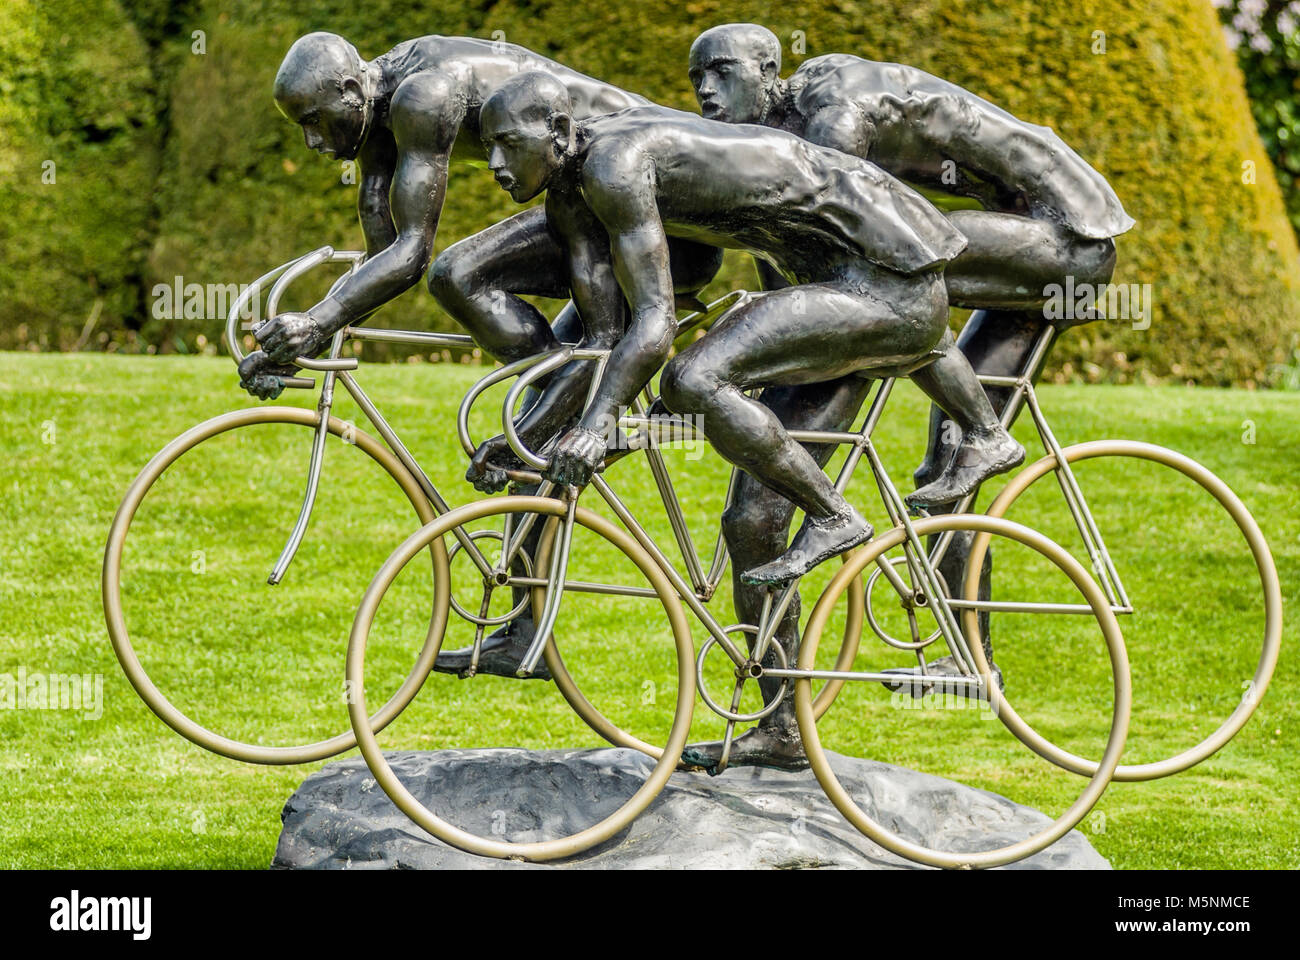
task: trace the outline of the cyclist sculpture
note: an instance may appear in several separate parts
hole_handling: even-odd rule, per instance
[[[720,25],[703,32],[691,47],[689,73],[703,116],[728,122],[766,125],[873,162],[903,180],[949,195],[974,198],[985,208],[955,210],[947,216],[969,243],[944,271],[950,303],[974,310],[957,341],[961,354],[951,353],[913,374],[918,383],[956,377],[966,382],[966,361],[981,375],[1018,376],[1033,355],[1038,378],[1047,353],[1037,349],[1041,335],[1054,326],[1043,314],[1047,288],[1069,278],[1095,288],[1110,281],[1115,265],[1114,238],[1134,225],[1106,180],[1049,128],[1027,123],[959,86],[909,66],[834,53],[806,60],[788,79],[780,78],[781,48],[778,38],[764,26],[747,23]],[[918,488],[907,500],[936,514],[951,509],[956,439],[942,408],[932,407],[927,455],[914,475]],[[792,513],[786,500],[755,486],[736,499],[742,506],[727,527],[733,553],[748,541],[785,537]],[[943,574],[953,583],[961,579],[970,544],[961,535],[943,557]],[[929,664],[931,676],[960,675],[960,669],[947,657]],[[1002,415],[1011,389],[997,386],[987,391],[996,413]],[[784,284],[761,260],[758,273],[767,289]],[[986,617],[981,617],[985,653],[992,658]],[[740,603],[742,617],[761,600],[752,597]],[[747,589],[736,582],[738,597]]]
[[[365,238],[367,261],[309,310],[272,318],[255,333],[263,349],[250,353],[240,365],[241,385],[262,400],[277,396],[296,356],[317,356],[337,330],[360,321],[413,286],[428,271],[428,286],[443,306],[474,335],[477,343],[493,357],[510,363],[581,335],[572,303],[556,319],[555,330],[521,294],[568,298],[564,264],[567,254],[548,233],[542,210],[524,211],[445,251],[429,269],[451,160],[482,163],[486,154],[477,134],[480,104],[499,82],[522,71],[543,71],[564,87],[579,119],[649,102],[513,44],[462,37],[427,36],[405,42],[367,63],[343,37],[318,31],[294,42],[277,72],[273,94],[280,113],[302,127],[306,145],[317,152],[359,162],[358,214]],[[673,246],[673,271],[678,290],[687,296],[708,284],[722,262],[719,250],[681,241]],[[502,630],[491,638],[478,669],[511,675],[529,638]],[[459,671],[468,658],[445,655],[439,668]],[[616,310],[612,323],[623,322]]]
[[[1007,434],[949,334],[942,267],[964,248],[965,240],[929,202],[873,164],[811,144],[785,132],[751,126],[735,127],[663,107],[639,107],[583,122],[575,121],[567,92],[555,79],[539,72],[521,74],[503,83],[485,103],[479,122],[493,173],[518,203],[546,192],[547,221],[571,247],[572,286],[630,306],[633,321],[616,346],[581,421],[557,442],[547,476],[556,484],[584,485],[604,457],[619,416],[667,359],[675,330],[667,242],[669,236],[751,251],[769,260],[794,285],[738,306],[665,369],[661,397],[672,411],[702,417],[705,431],[721,456],[807,512],[807,519],[789,547],[773,542],[773,555],[732,557],[749,585],[785,586],[816,565],[869,539],[873,529],[824,474],[815,457],[791,437],[771,408],[745,395],[751,388],[784,387],[792,407],[807,409],[826,399],[827,381],[910,374],[947,355],[953,376],[917,380],[963,429],[962,445],[941,478],[952,500],[1023,461],[1024,449]],[[775,739],[764,728],[736,740],[734,761],[803,765],[798,736]],[[853,417],[864,394],[849,382],[834,393],[848,409],[828,412],[837,419]],[[526,418],[540,417],[562,387],[551,386]],[[709,766],[708,755],[696,748],[687,761]]]

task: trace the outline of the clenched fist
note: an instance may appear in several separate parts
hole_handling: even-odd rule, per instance
[[[554,449],[545,477],[558,485],[582,486],[588,483],[596,468],[605,456],[607,447],[605,436],[597,431],[582,427],[576,427],[565,434]]]
[[[286,313],[276,316],[252,332],[271,361],[282,364],[290,363],[298,357],[315,357],[322,349],[328,337],[320,328],[315,319],[306,313]]]
[[[280,377],[295,375],[297,368],[292,365],[275,363],[261,350],[248,354],[239,365],[240,387],[259,399],[273,399],[279,396],[285,387]]]
[[[466,480],[482,493],[492,494],[498,492],[506,487],[509,482],[506,470],[513,469],[521,469],[525,466],[512,451],[504,436],[500,435],[482,443],[475,452],[466,474]]]

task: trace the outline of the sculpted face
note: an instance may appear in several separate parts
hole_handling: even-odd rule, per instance
[[[301,126],[307,147],[322,154],[344,159],[355,159],[363,143],[362,137],[365,127],[365,104],[358,85],[354,92],[319,90],[310,93],[287,91],[283,97],[277,87],[276,98],[277,107],[284,116]]]
[[[361,83],[361,61],[354,48],[340,37],[331,34],[315,33],[302,38],[291,47],[276,76],[273,93],[277,107],[284,117],[302,126],[307,148],[343,159],[355,159],[363,144],[367,125],[367,106]]]
[[[548,121],[542,104],[512,97],[494,97],[483,104],[480,117],[480,135],[488,155],[488,165],[497,181],[517,203],[527,202],[545,190],[552,176],[562,163],[561,148],[552,122]],[[563,117],[567,136],[567,117]]]
[[[733,123],[753,123],[760,119],[777,75],[777,65],[756,53],[752,45],[736,36],[710,31],[698,38],[691,50],[689,74],[703,117]]]

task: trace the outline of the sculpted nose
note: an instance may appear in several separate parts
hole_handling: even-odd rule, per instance
[[[499,147],[494,147],[489,151],[488,160],[488,167],[494,174],[504,168],[505,164],[503,151]]]

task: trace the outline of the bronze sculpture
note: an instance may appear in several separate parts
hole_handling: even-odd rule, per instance
[[[816,776],[839,811],[877,843],[920,862],[953,867],[990,866],[1018,859],[1058,838],[1085,815],[1109,779],[1146,780],[1187,768],[1220,748],[1247,720],[1258,697],[1251,697],[1196,747],[1159,762],[1119,765],[1129,713],[1129,674],[1116,614],[1133,612],[1113,565],[1095,563],[1091,573],[1064,549],[1028,527],[1002,519],[1008,505],[1036,479],[1053,474],[1093,558],[1106,552],[1069,469],[1070,460],[1117,455],[1159,463],[1197,481],[1236,521],[1258,563],[1267,614],[1264,645],[1252,685],[1264,692],[1280,648],[1281,591],[1262,535],[1226,485],[1185,456],[1147,444],[1110,440],[1060,448],[1033,398],[1031,378],[1055,331],[1040,332],[1007,409],[1028,402],[1049,455],[1015,476],[984,516],[957,511],[912,522],[870,439],[896,375],[925,374],[942,364],[957,366],[930,390],[964,419],[963,445],[916,504],[937,507],[1005,466],[977,434],[1000,437],[1003,461],[1020,457],[982,391],[952,391],[975,376],[946,335],[943,305],[974,273],[968,237],[874,163],[760,125],[733,127],[648,105],[578,121],[567,87],[550,72],[525,72],[517,61],[515,75],[495,90],[478,116],[493,171],[518,200],[549,191],[543,217],[567,274],[555,288],[574,294],[587,346],[552,348],[490,373],[465,396],[456,424],[469,453],[468,410],[484,389],[517,376],[501,415],[513,455],[550,475],[540,495],[490,498],[452,510],[350,374],[358,360],[339,356],[344,339],[402,334],[402,342],[464,346],[468,337],[417,331],[340,330],[324,362],[305,357],[322,328],[310,311],[257,332],[277,354],[325,375],[316,412],[297,407],[243,409],[207,421],[174,440],[137,476],[114,519],[104,564],[105,611],[115,650],[132,684],[157,715],[185,737],[224,756],[260,763],[305,762],[359,746],[376,781],[417,824],[454,846],[493,856],[544,860],[565,857],[614,836],[651,801],[680,755],[695,766],[759,763],[798,766],[798,740],[780,743],[781,723],[763,726],[744,743],[731,737],[737,723],[761,718],[735,714],[744,682],[767,680],[762,716],[780,717],[785,687],[793,685],[797,726]],[[320,443],[345,427],[329,415],[337,376],[389,446],[358,432],[357,443],[403,487],[424,524],[388,559],[365,594],[349,640],[346,670],[353,735],[290,748],[238,742],[198,725],[165,699],[134,655],[122,613],[121,564],[130,521],[158,479],[190,449],[228,431],[270,422],[312,427],[316,439],[304,506],[276,570],[297,550],[319,479]],[[374,737],[419,691],[438,652],[451,608],[481,629],[485,623],[451,600],[448,541],[476,556],[469,522],[502,516],[498,562],[481,567],[486,602],[491,589],[524,587],[544,613],[519,674],[526,675],[544,654],[566,699],[596,733],[656,758],[653,774],[622,807],[577,834],[502,842],[468,833],[431,812],[395,778]],[[837,599],[862,581],[893,569],[884,552],[902,547],[922,577],[902,583],[901,601],[935,610],[946,647],[967,663],[961,681],[985,697],[1016,736],[1054,764],[1091,779],[1069,811],[1028,839],[994,850],[945,852],[900,836],[843,791],[815,726],[846,680],[891,684],[889,673],[851,672],[862,625],[862,602],[832,675],[817,668],[816,649]],[[661,390],[673,409],[704,413],[724,455],[778,490],[787,526],[797,500],[810,518],[785,554],[785,527],[767,557],[734,558],[743,583],[780,600],[750,623],[725,627],[704,608],[725,571],[725,550],[695,588],[673,567],[601,476],[591,478],[624,529],[578,505],[578,488],[607,450],[623,391],[656,362],[663,328],[673,333],[674,271],[713,256],[714,243],[746,249],[770,260],[771,293],[737,303],[735,294],[682,322],[701,325],[732,304],[710,334],[670,363]],[[1101,760],[1079,758],[1046,740],[1011,711],[975,637],[977,610],[1089,615],[1103,630],[1115,683],[1110,734]],[[565,592],[651,598],[668,612],[678,666],[673,726],[664,747],[631,739],[576,689],[548,639]],[[861,431],[810,431],[809,443],[852,446],[843,475],[866,458],[893,523],[836,573],[809,620],[797,663],[774,640],[797,574],[868,533],[819,470],[825,451],[793,443],[792,425],[834,427],[861,404],[867,377],[881,380]],[[957,531],[995,534],[1034,549],[1077,588],[1083,604],[975,600],[983,540],[959,591],[942,583],[925,542]],[[365,703],[365,645],[380,602],[404,564],[433,556],[434,605],[420,659],[398,693],[373,716]],[[461,262],[502,265],[501,274],[433,270],[455,290],[516,290],[511,283],[529,283],[528,243],[511,244],[501,232],[495,242],[469,240]],[[334,77],[345,108],[329,120],[301,113],[309,145],[343,151],[376,131],[376,99],[357,96],[341,75]],[[651,585],[638,589],[605,574],[569,576],[570,535],[577,526],[596,532],[635,564]],[[695,680],[708,706],[729,722],[721,756],[707,744],[685,753]],[[724,651],[736,667],[737,695],[729,711],[705,693],[703,660],[712,645]],[[611,363],[595,408],[570,430],[576,385],[590,379],[582,364],[546,379],[573,358]],[[264,275],[279,277],[269,299],[316,264],[342,259],[355,264],[346,281],[355,284],[366,256],[324,247]],[[528,521],[551,517],[535,560],[547,576],[512,568]],[[481,445],[469,469],[483,487],[496,488],[500,446]],[[250,365],[247,387],[278,391],[275,356]],[[683,610],[689,606],[710,633],[692,673],[693,643]],[[516,401],[529,382],[548,386],[515,427]],[[238,302],[227,319],[226,344],[239,362]],[[668,485],[655,478],[675,527],[684,520]],[[748,658],[728,634],[754,631]],[[1078,251],[1113,257],[1106,243],[1076,244]],[[755,94],[760,120],[773,117],[771,98]],[[1004,210],[1009,231],[1036,219]],[[507,480],[538,483],[535,472],[510,470]],[[526,315],[524,327],[505,331],[531,336],[537,317]],[[1051,222],[1051,207],[1024,208]],[[676,249],[703,254],[678,264]],[[529,451],[517,434],[532,423]],[[440,123],[437,112],[407,121]],[[983,256],[997,253],[992,229]]]
[[[1042,287],[1070,273],[1094,283],[1107,281],[1115,261],[1111,236],[1132,224],[1103,180],[1045,127],[1032,127],[956,86],[911,68],[839,55],[815,58],[782,82],[779,43],[765,27],[736,23],[707,30],[692,46],[690,74],[705,118],[734,123],[758,123],[875,163],[912,182],[979,198],[990,210],[952,212],[945,227],[965,240],[944,274],[949,301],[979,308],[959,340],[986,373],[1018,369],[1046,322],[1041,319]],[[592,365],[575,361],[538,386],[518,424],[519,433],[535,448],[560,433],[550,479],[581,484],[604,454],[629,388],[607,386],[629,352],[619,341],[643,310],[617,281],[605,223],[577,205],[547,203],[447,248],[429,271],[429,288],[490,354],[509,362],[556,346],[559,337],[617,349],[596,401],[573,430]],[[746,337],[741,319],[731,318],[666,372],[664,396],[680,408],[713,409],[713,431],[725,433],[743,412],[775,418],[763,429],[718,445],[747,468],[725,520],[740,619],[754,621],[766,591],[869,535],[865,522],[827,483],[819,467],[830,451],[769,444],[763,453],[742,449],[757,437],[776,438],[789,429],[831,429],[849,423],[867,393],[862,375],[817,368],[816,324],[803,354],[772,334],[767,320]],[[398,91],[424,90],[425,116],[410,125],[417,138],[442,125],[441,142],[478,155],[484,148],[470,114],[500,81],[537,63],[564,88],[573,121],[647,102],[508,45],[452,38],[421,38],[366,65],[342,38],[313,34],[294,45],[277,79],[277,101],[283,113],[303,124],[308,146],[340,155],[379,155],[379,173],[363,179],[360,207],[370,255],[397,262],[399,255],[382,215],[383,159],[401,151],[370,131],[391,126],[391,100]],[[974,491],[984,477],[1017,465],[1024,455],[997,420],[998,390],[986,396],[962,351],[943,338],[911,374],[933,399],[930,446],[908,503],[937,512]],[[323,343],[341,313],[325,302],[301,315],[285,315],[257,332],[269,354],[245,365],[282,362]],[[672,293],[693,293],[716,272],[719,251],[699,240],[709,233],[677,230],[667,241],[667,315],[671,320]],[[734,380],[772,342],[792,368],[762,378],[762,403],[724,410],[716,380]],[[487,493],[505,486],[505,467],[518,465],[502,436],[481,445],[466,476]],[[479,669],[510,676],[527,646],[529,623],[489,637]],[[552,328],[518,293],[574,297]],[[376,307],[362,277],[339,292],[354,323]],[[808,519],[786,552],[786,536],[801,486],[818,494]],[[774,738],[789,743],[795,727],[786,709],[764,719]],[[797,645],[797,597],[779,630],[782,647],[792,654]],[[790,282],[768,259],[758,258],[761,284],[771,292]],[[553,136],[550,163],[577,149],[573,127]],[[923,273],[898,250],[866,258],[906,272]],[[1008,138],[1024,153],[1062,158],[1054,166],[1008,160]],[[915,194],[907,198],[908,214],[932,225],[939,214]],[[442,654],[438,669],[457,673],[469,662],[469,650]],[[966,545],[945,553],[946,577],[960,578]],[[541,190],[505,176],[502,182],[521,203]],[[465,87],[448,63],[473,63],[475,83]],[[865,353],[860,346],[834,358],[852,365]],[[944,418],[957,422],[962,443],[954,443]],[[811,289],[793,301],[803,317]],[[933,666],[940,676],[953,664],[941,659]],[[658,368],[662,352],[639,364]],[[797,746],[782,760],[798,765]],[[828,308],[813,296],[814,314]]]
[[[277,397],[296,357],[317,355],[337,329],[363,321],[376,309],[410,288],[428,271],[428,286],[445,308],[473,334],[481,348],[506,363],[579,338],[579,323],[573,303],[560,313],[553,328],[520,294],[568,298],[568,287],[562,282],[565,254],[548,234],[541,209],[523,212],[447,249],[429,269],[450,161],[482,163],[486,155],[477,133],[481,103],[497,84],[523,70],[543,70],[565,86],[578,117],[593,116],[648,102],[642,97],[587,76],[516,45],[473,38],[429,36],[407,41],[367,63],[349,42],[331,33],[312,33],[293,43],[277,73],[274,94],[279,112],[302,127],[307,147],[320,153],[359,161],[358,213],[366,243],[367,261],[331,294],[305,312],[280,314],[255,331],[263,349],[248,355],[240,366],[241,385],[261,399]],[[720,265],[720,251],[686,243],[674,245],[674,272],[685,299],[709,282]],[[515,636],[528,625],[520,623],[513,634],[505,628],[492,636],[478,669],[511,676],[528,636]],[[468,652],[449,652],[440,658],[439,669],[458,672],[468,665]],[[582,371],[562,371],[563,383]],[[607,326],[623,323],[615,310]],[[580,386],[565,393],[581,400]]]
[[[736,127],[661,107],[639,107],[584,122],[574,121],[564,87],[542,73],[524,73],[502,84],[484,105],[480,124],[492,171],[516,200],[523,203],[545,190],[548,221],[581,254],[571,258],[574,288],[592,288],[614,303],[626,299],[633,315],[580,422],[555,444],[547,477],[558,485],[583,485],[605,455],[618,416],[667,359],[675,327],[667,251],[668,236],[751,251],[770,261],[793,285],[740,305],[666,367],[661,384],[661,398],[674,412],[703,416],[705,431],[717,451],[759,483],[805,510],[807,519],[791,545],[763,558],[736,551],[736,568],[746,585],[785,586],[817,564],[868,539],[873,531],[769,408],[744,396],[745,389],[774,386],[788,391],[794,405],[806,408],[826,397],[828,381],[841,381],[833,396],[860,402],[863,395],[853,379],[910,374],[947,353],[959,375],[919,381],[963,427],[963,457],[942,478],[955,498],[1022,461],[1024,450],[1005,432],[959,352],[951,350],[942,267],[966,246],[964,239],[925,199],[866,160],[854,160],[781,131],[751,126]],[[765,728],[735,742],[737,760],[802,765],[798,739],[765,740]],[[545,409],[558,391],[552,386],[533,410]],[[811,397],[800,396],[799,387],[815,385]]]
[[[977,199],[985,209],[951,211],[948,218],[969,244],[944,270],[950,303],[974,309],[956,344],[978,374],[1018,376],[1042,335],[1054,326],[1043,315],[1047,287],[1073,276],[1076,282],[1105,285],[1116,264],[1113,238],[1134,224],[1105,180],[1048,128],[1026,123],[967,90],[911,67],[835,53],[806,60],[788,79],[780,78],[781,46],[776,36],[758,24],[727,24],[708,29],[691,45],[689,74],[704,116],[731,122],[768,125],[873,162],[906,181],[949,194]],[[907,501],[939,514],[953,502],[939,477],[957,454],[943,410],[932,407],[927,455],[914,476],[919,489]],[[784,538],[791,514],[778,499],[754,490],[732,528],[735,545],[759,538]],[[950,584],[960,581],[970,544],[959,542],[944,555],[942,571]],[[913,378],[950,378],[952,360],[945,356]],[[994,386],[987,393],[1000,416],[1011,391]],[[933,675],[960,673],[949,657],[930,664]],[[767,286],[782,283],[760,261],[759,274]],[[981,620],[986,655],[993,657],[986,614]],[[987,596],[991,562],[986,556],[983,595]],[[1033,379],[1040,375],[1046,352],[1041,350]],[[797,609],[785,631],[797,629]]]

